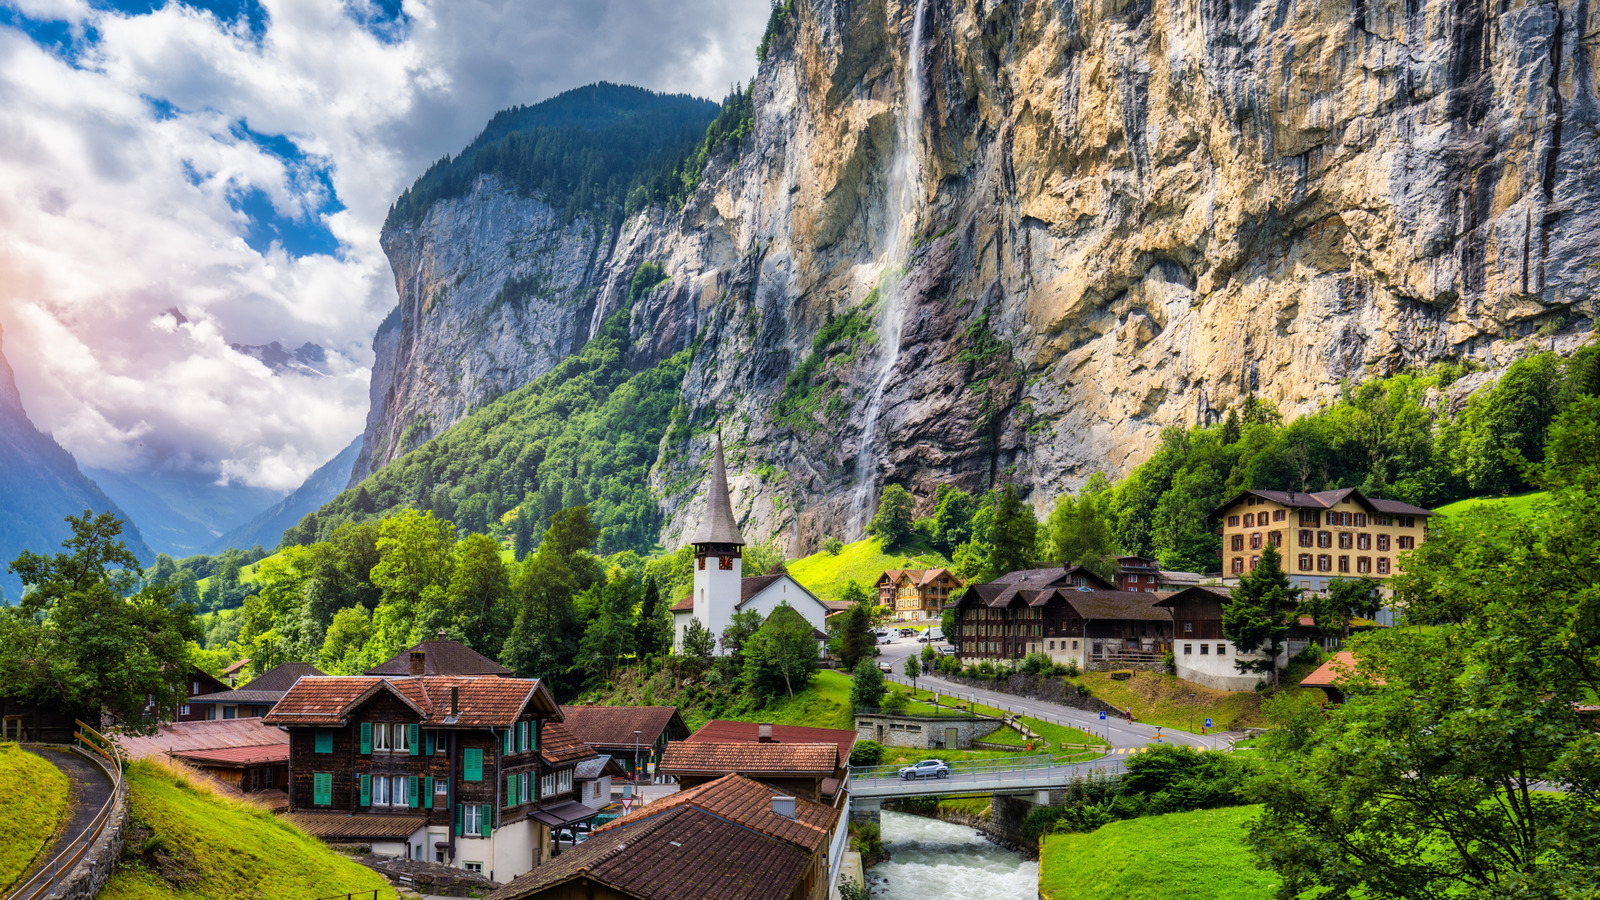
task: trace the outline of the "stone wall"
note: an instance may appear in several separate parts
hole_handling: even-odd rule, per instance
[[[1091,695],[1077,693],[1074,685],[1059,677],[1018,674],[1006,678],[986,679],[945,675],[940,677],[946,680],[972,687],[1055,703],[1092,712],[1105,711],[1109,714],[1121,714],[1120,709]],[[951,694],[953,698],[960,699],[959,694]]]
[[[872,740],[887,746],[924,749],[971,749],[974,741],[995,732],[1004,724],[1001,720],[977,717],[966,719],[886,714],[859,714],[855,717],[857,740]],[[947,746],[949,728],[957,729],[957,745],[953,748]]]
[[[101,834],[70,872],[58,882],[57,888],[51,895],[52,900],[92,900],[99,892],[111,874],[122,853],[128,820],[127,785],[122,782],[113,804],[110,818]],[[101,764],[103,760],[72,747],[73,752],[96,764]]]
[[[457,897],[480,896],[495,889],[499,885],[485,877],[457,867],[432,862],[380,856],[358,856],[357,861],[383,875],[391,881],[426,895]]]

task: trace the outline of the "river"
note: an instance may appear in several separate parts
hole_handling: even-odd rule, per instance
[[[868,870],[867,875],[875,900],[1034,900],[1038,893],[1038,865],[987,841],[971,828],[908,814],[885,811],[881,814],[882,838],[891,859]]]

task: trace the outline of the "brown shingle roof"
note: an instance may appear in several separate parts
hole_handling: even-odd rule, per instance
[[[279,665],[237,689],[203,695],[191,699],[190,703],[271,705],[277,702],[299,678],[307,676],[323,676],[322,672],[309,664],[298,662],[290,662]]]
[[[342,725],[357,707],[380,691],[387,691],[414,708],[422,719],[432,725],[470,727],[503,726],[515,721],[530,701],[546,712],[560,713],[548,691],[538,680],[494,677],[443,676],[387,679],[371,676],[332,676],[300,679],[263,721],[270,725]],[[452,688],[459,694],[457,713],[451,714]]]
[[[804,726],[772,725],[772,739],[778,743],[833,743],[838,747],[839,759],[847,760],[858,738],[855,730],[835,729]],[[724,720],[713,720],[708,722],[686,740],[690,742],[735,742],[754,743],[759,741],[760,727],[759,723]]]
[[[289,744],[280,744],[187,751],[174,751],[169,755],[194,764],[224,767],[238,767],[286,762],[289,758]]]
[[[813,852],[823,845],[840,812],[827,805],[803,798],[795,798],[796,817],[792,819],[777,814],[772,808],[773,797],[782,793],[760,782],[734,773],[665,797],[600,827],[597,832],[629,825],[678,807],[691,806],[705,810],[771,837]]]
[[[635,742],[634,730],[639,730],[638,744],[648,749],[665,731],[670,739],[680,739],[688,736],[688,729],[673,706],[624,707],[600,706],[562,706],[564,725],[582,741],[594,747],[631,748]]]
[[[1398,501],[1367,497],[1354,487],[1329,491],[1313,492],[1278,491],[1249,489],[1242,491],[1226,501],[1211,514],[1213,519],[1251,494],[1291,508],[1328,509],[1343,501],[1350,499],[1374,511],[1392,515],[1427,516],[1436,515],[1433,511]]]
[[[179,722],[162,724],[155,735],[143,736],[117,735],[116,740],[130,758],[134,759],[180,751],[187,752],[224,748],[280,745],[288,747],[289,735],[277,727],[266,725],[260,717],[243,719]]]
[[[590,746],[575,736],[562,722],[551,721],[545,723],[541,729],[540,754],[548,762],[553,764],[593,758],[598,755]]]
[[[833,743],[726,743],[702,742],[670,742],[663,754],[659,769],[666,774],[716,774],[729,773],[777,775],[784,774],[809,774],[829,777],[837,770],[839,759],[838,746]]]
[[[362,814],[354,815],[336,812],[292,812],[285,815],[284,819],[308,834],[322,839],[395,839],[408,837],[424,825],[425,821],[422,816],[405,816]]]
[[[582,844],[540,866],[489,895],[489,900],[520,900],[582,878],[598,882],[625,894],[650,900],[782,900],[792,894],[811,864],[805,851],[694,807],[679,807],[636,824],[595,833]]]
[[[511,675],[512,671],[461,643],[448,640],[434,640],[420,643],[369,669],[365,674],[384,676],[410,676],[410,653],[421,651],[424,655],[424,675],[435,676]]]
[[[901,576],[909,577],[914,585],[920,586],[932,583],[942,574],[948,576],[957,588],[962,586],[962,581],[946,568],[934,568],[932,569],[920,569],[886,570],[875,583],[881,583],[886,577],[892,582],[897,582]]]

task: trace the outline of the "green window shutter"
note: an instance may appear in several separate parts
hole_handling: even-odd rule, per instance
[[[360,805],[363,807],[369,807],[371,798],[371,775],[360,775]]]
[[[432,730],[428,730],[425,734],[425,751],[426,755],[434,755],[436,751],[436,732]]]
[[[317,806],[331,806],[331,783],[332,777],[331,773],[314,773],[313,777],[314,795],[313,803]]]
[[[410,755],[420,755],[421,751],[420,732],[420,725],[413,723],[408,726],[408,742]]]
[[[515,776],[509,774],[505,776],[505,791],[503,805],[504,809],[512,805],[512,799],[515,794]]]
[[[476,782],[482,781],[483,753],[482,749],[471,748],[463,750],[463,764],[464,772],[462,780]]]
[[[531,725],[531,750],[538,750],[538,723],[536,722]]]
[[[409,776],[407,780],[408,790],[408,806],[411,808],[419,808],[419,778],[416,776]]]
[[[455,834],[458,836],[463,836],[464,805],[458,804],[455,817]]]
[[[432,809],[435,790],[435,782],[433,776],[426,776],[423,781],[423,795],[422,802],[423,808]]]
[[[372,723],[368,722],[360,722],[360,754],[371,754],[372,750]]]
[[[491,834],[491,822],[492,806],[488,804],[484,804],[481,808],[480,829],[480,835],[488,838]]]
[[[331,731],[326,729],[318,729],[315,733],[315,739],[314,752],[320,754],[328,754],[332,753],[333,736]]]

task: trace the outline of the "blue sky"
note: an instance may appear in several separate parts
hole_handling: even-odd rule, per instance
[[[393,279],[377,241],[388,205],[430,162],[465,145],[496,110],[601,79],[716,98],[755,73],[754,49],[767,16],[768,0],[273,0],[108,3],[101,0],[0,0],[0,324],[30,417],[88,465],[128,472],[160,469],[287,490],[342,448],[365,424],[371,332],[395,302]],[[330,374],[321,378],[273,373],[229,346],[276,341],[290,347],[312,342],[328,350]]]

